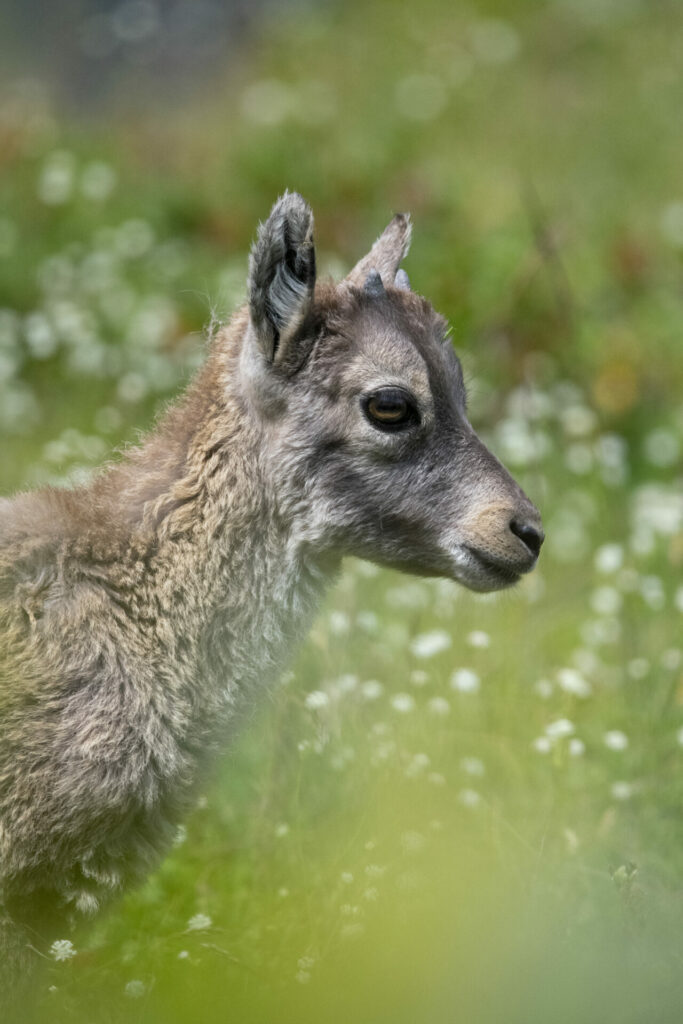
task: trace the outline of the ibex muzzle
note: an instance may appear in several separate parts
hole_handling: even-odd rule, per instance
[[[452,577],[476,590],[501,589],[534,567],[543,538],[539,514],[498,461],[486,450],[467,420],[462,372],[440,316],[414,292],[399,265],[409,246],[408,216],[397,215],[369,252],[340,284],[316,282],[312,213],[300,195],[284,194],[261,229],[251,254],[247,304],[214,339],[203,371],[145,442],[82,488],[40,491],[0,501],[0,948],[5,965],[30,962],[36,942],[62,937],[71,912],[89,913],[149,870],[169,844],[178,821],[193,804],[210,754],[222,744],[238,713],[283,667],[344,555],[353,554],[418,573]]]

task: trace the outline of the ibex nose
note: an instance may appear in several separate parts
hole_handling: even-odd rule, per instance
[[[543,530],[540,524],[540,519],[528,517],[518,517],[512,518],[509,524],[509,528],[514,535],[519,538],[534,558],[538,557],[542,545],[545,538]]]

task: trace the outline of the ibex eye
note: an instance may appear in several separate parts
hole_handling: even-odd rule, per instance
[[[371,424],[379,429],[388,430],[401,429],[418,422],[419,418],[415,404],[408,394],[399,388],[387,387],[378,390],[364,399],[363,404],[364,411]]]

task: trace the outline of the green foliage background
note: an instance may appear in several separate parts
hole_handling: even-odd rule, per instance
[[[256,225],[285,186],[303,192],[315,210],[321,269],[339,275],[365,250],[395,210],[411,210],[416,230],[407,266],[413,285],[448,316],[470,380],[472,420],[542,508],[548,535],[538,571],[513,594],[481,600],[442,582],[415,581],[350,563],[295,665],[225,759],[172,854],[150,881],[90,929],[70,937],[76,956],[45,965],[36,1021],[343,1021],[670,1022],[680,1020],[683,995],[683,650],[683,511],[681,455],[683,448],[683,148],[680,141],[682,9],[674,1],[584,0],[401,4],[351,1],[270,17],[230,70],[187,106],[82,121],[56,113],[43,91],[25,82],[6,90],[0,104],[0,482],[2,490],[78,479],[146,425],[202,358],[202,332],[243,299],[247,252]]]

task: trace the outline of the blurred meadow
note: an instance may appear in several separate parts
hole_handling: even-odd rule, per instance
[[[5,10],[0,124],[0,491],[78,480],[145,429],[202,360],[206,334],[243,300],[248,248],[258,222],[285,187],[301,191],[315,209],[320,273],[344,274],[398,209],[412,212],[415,238],[406,265],[413,286],[449,318],[469,382],[472,422],[541,508],[548,536],[537,571],[512,593],[479,598],[446,581],[419,581],[350,561],[295,663],[224,759],[170,855],[150,881],[89,927],[54,946],[30,1020],[60,1022],[339,1022],[672,1023],[683,1019],[683,573],[683,8],[673,0],[424,0],[417,5],[378,0],[246,5],[128,2],[64,5],[64,24],[32,27]]]

